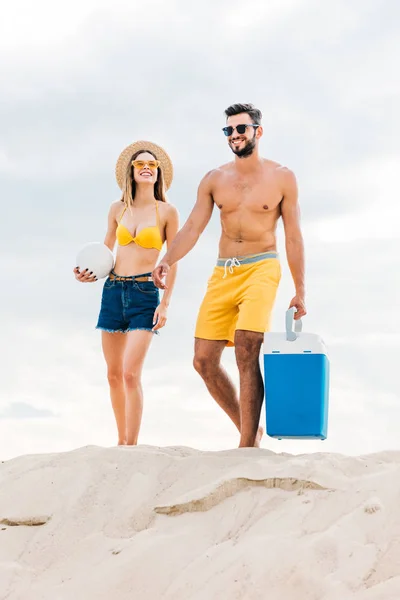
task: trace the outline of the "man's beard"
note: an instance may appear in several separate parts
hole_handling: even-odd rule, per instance
[[[238,148],[231,145],[231,149],[235,155],[239,158],[244,158],[250,156],[253,152],[255,148],[256,144],[256,143],[255,135],[252,139],[247,141],[247,142],[242,149],[238,149]]]

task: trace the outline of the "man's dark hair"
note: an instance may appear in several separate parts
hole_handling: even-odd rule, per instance
[[[226,118],[239,114],[243,113],[247,113],[250,117],[254,124],[261,125],[262,114],[260,110],[256,108],[253,104],[241,104],[237,103],[232,105],[228,107],[225,111]]]

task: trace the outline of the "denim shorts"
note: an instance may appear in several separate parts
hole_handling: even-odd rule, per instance
[[[135,277],[142,277],[152,275],[149,273],[123,278],[123,280],[118,280],[108,277],[105,282],[103,288],[100,311],[96,328],[109,332],[126,332],[136,330],[146,330],[151,331],[154,326],[153,321],[154,317],[154,313],[159,303],[159,290],[152,281],[135,281]]]

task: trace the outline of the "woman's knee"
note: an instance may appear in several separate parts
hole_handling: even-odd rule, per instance
[[[141,383],[141,373],[137,371],[133,370],[125,370],[123,373],[123,379],[126,387],[130,388],[134,388],[140,385]]]
[[[110,368],[112,369],[108,369],[107,376],[110,387],[117,387],[123,384],[123,374],[122,369]]]

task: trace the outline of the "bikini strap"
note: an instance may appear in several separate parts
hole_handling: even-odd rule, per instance
[[[123,210],[118,220],[119,224],[120,223],[125,212],[127,207],[125,206],[127,205],[125,205]]]
[[[156,216],[157,226],[160,231],[161,231],[160,227],[160,223],[158,207],[158,202],[159,201],[155,200],[156,206]]]

